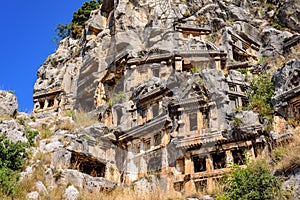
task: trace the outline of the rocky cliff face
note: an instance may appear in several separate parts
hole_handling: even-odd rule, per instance
[[[207,40],[213,42],[222,50],[226,50],[228,62],[238,59],[232,54],[233,48],[232,44],[239,38],[242,46],[245,40],[255,48],[255,54],[253,58],[241,59],[250,61],[250,65],[255,63],[265,56],[282,56],[287,41],[292,38],[299,27],[299,17],[297,13],[297,2],[280,2],[276,4],[265,2],[260,5],[261,1],[234,1],[230,2],[216,1],[156,1],[130,1],[104,2],[102,8],[93,12],[90,19],[86,22],[85,35],[81,40],[75,40],[71,38],[66,38],[61,42],[57,51],[49,57],[39,70],[34,92],[35,106],[36,110],[52,107],[82,108],[88,111],[92,110],[110,99],[110,94],[104,94],[101,83],[106,76],[117,76],[116,66],[122,64],[122,59],[137,58],[146,51],[159,49],[171,53],[175,53],[186,44],[180,39],[180,34],[189,29],[191,33],[195,27],[201,27],[201,31],[206,32]],[[291,32],[278,30],[270,26],[278,23],[283,25],[290,24]],[[282,7],[289,7],[289,18],[283,17],[287,11]],[[109,77],[113,80],[120,77]],[[245,48],[245,43],[240,52]],[[119,91],[111,91],[115,94]],[[285,18],[285,21],[279,20]]]
[[[300,18],[298,1],[259,1],[173,0],[104,0],[99,10],[94,10],[85,25],[83,37],[77,40],[70,37],[62,39],[56,52],[49,56],[38,72],[38,78],[34,87],[34,112],[38,123],[49,125],[56,130],[52,138],[43,140],[38,150],[52,155],[51,162],[47,168],[46,177],[50,187],[70,183],[87,191],[113,189],[117,184],[128,184],[148,175],[164,190],[180,193],[205,190],[212,190],[215,181],[233,164],[243,164],[243,159],[247,157],[253,159],[269,155],[268,150],[291,137],[291,128],[286,121],[290,118],[298,119],[300,115],[299,92],[299,68]],[[273,129],[266,117],[251,110],[243,110],[249,101],[249,94],[252,94],[250,82],[255,75],[274,73],[275,91],[272,102],[276,111],[273,117]],[[97,118],[100,122],[82,128],[65,126],[75,122],[65,112],[84,110]],[[63,177],[58,177],[55,173],[58,169],[62,171]],[[143,185],[143,180],[136,187]]]

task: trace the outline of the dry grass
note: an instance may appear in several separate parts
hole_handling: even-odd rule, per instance
[[[36,182],[40,181],[44,183],[45,186],[45,171],[48,166],[49,168],[49,166],[51,162],[51,155],[50,153],[44,154],[40,152],[38,152],[35,156],[30,159],[36,160],[35,164],[36,163],[33,167],[33,171],[31,176],[26,176],[19,182],[19,186],[16,194],[15,199],[26,199],[26,195],[31,192],[34,191],[36,191]]]
[[[292,141],[287,144],[288,145],[278,147],[273,151],[272,156],[276,163],[273,168],[273,170],[280,174],[284,174],[287,173],[295,167],[300,166],[300,127],[298,127],[294,132],[294,136]]]
[[[13,117],[6,115],[0,115],[0,123],[2,123],[4,121],[13,119]]]
[[[170,193],[165,193],[158,189],[151,192],[142,192],[134,191],[133,189],[129,188],[125,188],[123,189],[117,189],[113,191],[108,193],[102,192],[95,192],[91,193],[85,192],[82,193],[80,199],[83,200],[93,200],[97,199],[102,200],[183,200],[186,198],[180,196],[179,194],[174,192],[174,193],[168,192]]]
[[[97,117],[92,115],[89,113],[85,112],[82,110],[77,110],[75,111],[74,120],[77,128],[78,127],[85,127],[90,126],[98,122]]]
[[[53,129],[52,131],[48,126],[41,126],[36,129],[40,132],[40,139],[46,139],[51,137],[54,133]]]
[[[56,130],[69,130],[70,132],[74,132],[75,128],[75,124],[73,123],[69,120],[65,120],[63,121],[56,126]]]

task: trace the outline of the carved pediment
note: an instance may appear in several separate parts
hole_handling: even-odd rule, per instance
[[[170,53],[169,51],[161,49],[156,48],[152,48],[154,49],[143,50],[139,52],[138,53],[138,57],[141,58],[145,58],[153,56],[158,56],[162,54]]]
[[[158,96],[159,93],[164,93],[166,90],[166,85],[161,82],[160,79],[153,78],[152,80],[151,80],[147,83],[143,84],[139,87],[133,92],[133,100],[137,101],[141,101],[149,97],[150,98],[153,96]]]
[[[191,38],[191,39],[187,41],[184,45],[182,45],[180,49],[190,51],[211,51],[213,50],[218,51],[219,49],[212,43],[208,41],[205,41],[201,39],[197,38]]]

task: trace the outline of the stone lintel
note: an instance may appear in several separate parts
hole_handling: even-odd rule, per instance
[[[210,34],[211,33],[211,29],[208,26],[204,27],[193,25],[178,25],[174,28],[180,32],[189,33],[201,35],[201,34],[206,35]]]
[[[236,92],[228,90],[226,92],[227,94],[232,96],[246,98],[246,95],[244,93],[240,92]]]
[[[34,100],[36,99],[45,98],[49,96],[54,96],[64,91],[61,89],[56,89],[58,90],[53,90],[38,92],[33,95]]]
[[[220,131],[213,132],[205,129],[201,129],[203,130],[199,130],[195,131],[198,133],[190,135],[189,137],[185,137],[178,141],[176,145],[177,148],[182,148],[186,149],[195,147],[203,144],[214,143],[216,144],[219,140],[223,140],[226,139],[222,136],[222,132]]]
[[[119,141],[129,140],[133,138],[138,138],[143,136],[144,135],[153,133],[159,131],[164,128],[167,121],[167,115],[165,115],[154,119],[153,120],[148,122],[143,125],[135,127],[127,131],[123,134],[119,136]]]
[[[293,46],[300,42],[300,35],[298,34],[299,35],[294,35],[291,37],[285,40],[284,43],[283,49],[291,48]]]
[[[229,79],[231,80],[226,79],[226,82],[230,84],[243,86],[247,86],[247,88],[250,84],[246,82],[236,81],[238,80],[233,80]]]
[[[256,49],[254,50],[259,50],[259,48],[262,44],[258,41],[244,32],[240,32],[240,33],[239,35],[244,39],[250,43],[255,45],[253,47],[252,45],[250,46]]]
[[[132,65],[139,65],[149,63],[165,61],[169,59],[174,57],[175,56],[171,53],[163,53],[161,54],[151,55],[140,58],[132,58],[127,61],[127,64]]]
[[[249,63],[247,62],[236,62],[232,63],[228,62],[226,66],[228,70],[231,69],[243,68],[247,68],[249,65]]]
[[[279,104],[281,102],[289,101],[291,99],[295,97],[300,96],[300,86],[298,86],[296,87],[291,89],[278,95],[277,95],[274,97],[273,98],[275,102],[275,106]]]
[[[206,56],[208,60],[213,59],[211,58],[219,57],[218,60],[226,60],[227,53],[223,52],[225,51],[209,50],[178,50],[174,52],[176,56],[179,56],[184,58],[189,57],[202,57],[206,58]]]
[[[162,95],[169,89],[165,86],[162,87],[156,88],[153,90],[143,95],[139,95],[138,98],[138,103],[143,104],[147,103],[148,104],[150,99],[151,102],[155,97],[156,100],[162,97]],[[156,97],[160,96],[159,97],[159,98]]]

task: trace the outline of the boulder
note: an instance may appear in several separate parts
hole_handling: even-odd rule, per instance
[[[283,5],[280,7],[278,13],[277,11],[276,19],[279,24],[285,27],[287,27],[293,30],[294,31],[300,31],[300,4],[299,0],[290,0],[288,1],[284,1]]]
[[[12,93],[12,92],[0,90],[0,116],[6,116],[13,117],[17,114],[18,106],[17,100],[15,94]]]
[[[13,142],[21,141],[22,142],[26,142],[28,141],[24,133],[25,131],[24,127],[19,124],[18,124],[16,120],[12,119],[13,120],[6,120],[1,122],[3,123],[0,123],[0,133],[4,134],[7,138]]]
[[[79,199],[80,195],[79,191],[72,185],[68,187],[65,191],[64,196],[65,200],[75,200]]]

